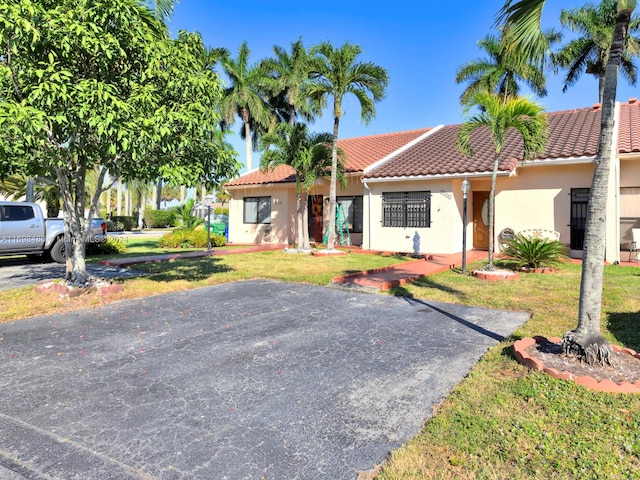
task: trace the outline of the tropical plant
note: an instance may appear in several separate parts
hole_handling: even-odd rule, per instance
[[[290,52],[279,46],[273,46],[275,57],[263,60],[262,65],[268,78],[267,87],[274,99],[279,99],[274,103],[281,119],[293,126],[299,116],[306,120],[312,120],[315,115],[319,113],[314,107],[310,101],[307,90],[310,82],[311,57],[303,45],[301,37],[295,42],[291,43]]]
[[[586,217],[578,319],[578,327],[563,336],[563,350],[580,358],[590,364],[606,365],[611,363],[612,347],[602,335],[600,329],[604,275],[604,260],[606,229],[602,219],[606,217],[609,173],[611,166],[614,124],[614,112],[618,75],[618,67],[623,54],[626,36],[632,13],[636,6],[636,0],[618,0],[616,21],[605,71],[602,99],[601,127],[598,148]],[[519,53],[522,62],[541,62],[549,52],[548,45],[544,41],[540,26],[542,10],[546,0],[507,0],[499,13],[498,22],[504,22],[506,30],[505,46]]]
[[[193,230],[198,226],[204,223],[204,220],[200,217],[192,215],[192,211],[195,203],[195,200],[192,198],[186,201],[183,205],[174,207],[172,209],[175,213],[175,217],[179,224],[180,228],[187,230]]]
[[[308,229],[307,206],[308,192],[318,178],[330,175],[332,158],[332,135],[328,133],[309,134],[306,125],[297,123],[292,126],[281,122],[274,133],[265,135],[262,140],[265,149],[261,161],[261,167],[263,171],[271,170],[279,165],[288,165],[294,169],[296,176],[297,206],[297,249],[309,250],[310,246]],[[345,185],[343,154],[339,149],[337,177],[341,184]]]
[[[598,101],[602,103],[605,72],[617,17],[617,0],[604,0],[596,6],[589,4],[579,8],[561,11],[560,21],[563,26],[581,35],[562,47],[555,55],[556,63],[567,70],[564,82],[563,92],[577,82],[583,73],[595,76],[598,81]],[[637,69],[633,59],[640,54],[640,37],[632,35],[640,32],[640,18],[633,16],[630,21],[627,34],[624,41],[624,48],[619,62],[620,73],[631,85],[635,85],[637,80]]]
[[[247,171],[252,171],[252,155],[254,143],[263,132],[267,130],[273,120],[271,109],[265,99],[268,88],[268,74],[260,63],[249,65],[250,51],[245,41],[240,46],[236,59],[232,58],[228,55],[223,55],[220,60],[223,69],[232,84],[224,90],[220,106],[225,126],[232,125],[237,117],[242,121],[241,134],[245,140],[246,152],[246,165]]]
[[[535,269],[546,267],[552,267],[561,263],[566,251],[566,246],[559,241],[554,239],[544,238],[519,234],[505,242],[501,255],[514,263],[518,268],[525,267]]]
[[[547,95],[545,76],[541,68],[535,65],[526,64],[514,59],[502,45],[502,40],[494,35],[489,35],[478,42],[478,46],[487,53],[487,57],[477,59],[466,63],[457,69],[456,78],[457,83],[468,83],[460,98],[463,104],[467,102],[472,94],[478,91],[484,90],[505,95],[518,96],[521,89],[520,84],[526,84],[537,96],[542,97]],[[560,40],[560,34],[550,30],[546,35],[548,40],[551,44]]]
[[[60,209],[60,200],[61,196],[59,187],[53,181],[40,177],[28,177],[24,174],[16,174],[6,178],[0,182],[0,194],[14,200],[27,195],[29,178],[33,179],[34,185],[34,201],[45,201],[47,218],[58,217]]]
[[[4,5],[0,12],[0,43],[11,46],[11,55],[0,56],[0,132],[0,176],[19,172],[32,175],[48,170],[54,171],[62,194],[67,260],[66,279],[80,283],[87,282],[84,232],[98,208],[99,196],[111,186],[104,182],[107,172],[126,181],[132,178],[156,178],[161,172],[179,184],[192,184],[207,175],[230,176],[237,170],[235,160],[217,141],[214,133],[218,128],[219,118],[215,109],[222,91],[218,76],[204,68],[200,53],[204,48],[200,35],[181,32],[176,40],[170,39],[165,25],[152,16],[149,9],[134,0],[107,0],[100,2],[85,0],[60,0],[53,3],[20,0]],[[99,170],[90,198],[85,193],[88,171]]]
[[[330,204],[327,249],[334,250],[335,242],[337,171],[338,169],[338,140],[340,120],[343,114],[342,104],[347,93],[355,96],[361,106],[361,120],[366,123],[373,119],[376,113],[375,103],[384,99],[389,77],[385,69],[371,62],[360,62],[359,57],[362,52],[361,46],[346,42],[338,49],[328,42],[324,42],[312,48],[313,62],[311,71],[312,81],[309,91],[310,98],[315,101],[316,105],[325,105],[328,97],[333,99],[333,127],[332,158],[329,200]]]
[[[504,97],[495,93],[484,91],[480,91],[473,94],[463,107],[467,115],[473,107],[480,107],[481,112],[468,118],[459,130],[457,137],[457,147],[462,154],[473,157],[474,153],[472,146],[472,133],[482,127],[485,135],[490,135],[494,148],[494,156],[488,203],[489,240],[488,245],[489,250],[487,270],[494,270],[494,255],[495,195],[496,182],[500,161],[500,154],[508,138],[509,130],[515,130],[522,139],[524,152],[523,160],[530,159],[543,152],[547,138],[547,119],[543,113],[543,107],[532,101],[519,97]]]
[[[158,243],[159,247],[166,248],[204,248],[208,246],[208,240],[211,239],[211,246],[216,247],[224,246],[226,243],[226,239],[224,235],[219,235],[211,233],[207,233],[206,229],[201,228],[192,230],[178,229],[164,235],[159,239]]]

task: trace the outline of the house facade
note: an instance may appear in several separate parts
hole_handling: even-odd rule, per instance
[[[465,157],[456,150],[455,141],[460,124],[413,131],[340,140],[340,146],[346,153],[349,184],[337,196],[347,216],[351,243],[370,250],[430,253],[454,253],[462,251],[463,231],[467,234],[467,249],[488,249],[487,205],[494,150],[487,130],[477,129],[472,136],[473,157]],[[558,232],[560,241],[569,247],[573,257],[580,257],[582,253],[587,202],[598,147],[601,113],[599,104],[588,108],[548,113],[550,135],[545,152],[533,160],[523,162],[522,143],[515,132],[511,133],[499,158],[499,171],[496,188],[495,223],[495,244],[500,245],[501,234],[531,229],[543,229]],[[258,243],[265,242],[291,244],[295,241],[296,205],[295,178],[291,169],[281,167],[269,173],[251,172],[227,184],[230,195],[230,241],[238,243]],[[626,259],[631,239],[631,229],[640,227],[640,102],[632,99],[616,105],[616,126],[609,183],[605,257],[608,263]],[[310,230],[315,240],[320,241],[328,220],[324,206],[329,194],[329,182],[324,180],[315,185],[310,210]],[[467,204],[467,224],[463,225],[464,200],[461,186],[464,179],[470,182]],[[387,149],[378,148],[383,142]]]

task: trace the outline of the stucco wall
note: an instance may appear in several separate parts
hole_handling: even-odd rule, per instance
[[[461,246],[457,241],[461,236],[461,219],[456,196],[453,192],[452,186],[454,182],[450,179],[426,182],[414,181],[379,183],[368,183],[371,193],[370,200],[367,194],[364,199],[364,209],[365,219],[364,223],[363,246],[369,249],[397,252],[418,253],[451,253],[456,250],[460,252]],[[416,228],[382,227],[382,194],[388,192],[426,191],[431,191],[431,226],[427,228]],[[371,221],[371,228],[367,228],[367,220],[369,214]],[[460,230],[459,235],[453,232]]]
[[[231,198],[229,204],[229,242],[237,244],[250,244],[271,243],[292,244],[295,240],[296,195],[294,186],[282,186],[255,188],[237,188],[230,190]],[[243,215],[244,197],[260,197],[262,196],[271,196],[271,224],[256,224],[244,223]]]

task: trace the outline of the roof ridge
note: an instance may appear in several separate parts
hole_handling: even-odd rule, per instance
[[[339,138],[338,141],[353,140],[358,140],[370,138],[375,137],[390,136],[394,136],[404,134],[420,132],[429,130],[434,127],[424,127],[422,128],[418,128],[414,129],[395,132],[380,133],[367,135],[363,136],[350,137],[346,138]]]

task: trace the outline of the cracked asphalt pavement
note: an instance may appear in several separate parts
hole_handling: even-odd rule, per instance
[[[383,462],[389,453],[417,434],[424,421],[486,351],[529,319],[525,312],[507,312],[380,295],[372,295],[308,285],[254,280],[113,303],[91,309],[0,324],[0,376],[3,388],[0,400],[0,479],[266,479],[351,479]]]

